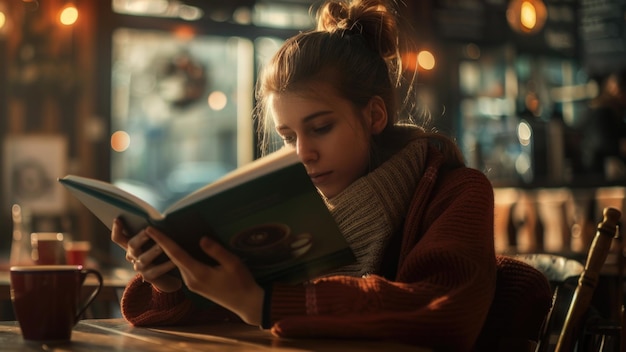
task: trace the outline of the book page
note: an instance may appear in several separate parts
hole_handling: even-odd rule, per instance
[[[102,181],[74,175],[68,175],[58,180],[60,182],[68,187],[75,189],[88,196],[101,199],[104,196],[112,199],[116,199],[119,202],[131,205],[142,210],[151,218],[157,220],[162,219],[164,216],[152,206],[148,203],[134,195],[115,186],[113,184]],[[98,196],[97,194],[103,195],[102,196]]]
[[[186,196],[167,208],[164,212],[165,215],[201,200],[226,190],[237,186],[272,172],[300,162],[298,157],[294,148],[281,148],[281,149],[266,156],[255,160],[234,170],[212,183]]]

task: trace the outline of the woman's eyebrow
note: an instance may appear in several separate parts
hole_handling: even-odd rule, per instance
[[[333,112],[330,110],[323,110],[311,114],[306,116],[302,119],[302,123],[307,123],[314,119],[323,115],[327,115]],[[283,124],[276,126],[276,130],[285,130],[290,128]]]
[[[319,111],[304,117],[302,121],[305,123],[310,121],[320,116],[325,115],[332,113],[332,111],[330,110],[321,110],[323,111]]]

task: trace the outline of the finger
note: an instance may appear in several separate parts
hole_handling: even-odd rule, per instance
[[[119,218],[115,218],[112,225],[111,234],[111,240],[118,245],[126,250],[128,238],[124,235],[124,229],[120,219]]]
[[[137,261],[138,260],[127,252],[125,257],[126,261],[130,262],[131,263],[134,265]],[[135,266],[134,269],[135,270],[136,270]]]
[[[130,247],[128,247],[125,256],[126,260],[134,264],[136,262],[139,255],[140,254],[136,252]]]
[[[140,264],[140,267],[145,267],[143,266],[151,265],[154,261],[163,251],[161,247],[157,244],[155,244],[155,245],[137,257],[134,263],[136,263]]]
[[[127,255],[133,259],[137,260],[144,252],[143,246],[150,238],[146,234],[144,229],[130,239],[127,244]]]
[[[129,239],[127,243],[129,247],[131,247],[136,251],[140,249],[149,239],[145,232],[145,228],[138,233],[136,235]]]
[[[168,261],[161,264],[152,266],[144,270],[135,270],[140,272],[145,281],[151,282],[161,277],[171,271],[171,270],[176,268],[176,265],[172,261]],[[134,265],[138,265],[137,263]]]
[[[185,267],[189,267],[195,265],[197,262],[190,255],[171,239],[155,228],[150,227],[145,230],[146,235],[153,239],[161,248],[174,264],[178,267],[184,266]]]
[[[239,257],[238,257],[229,251],[216,241],[205,236],[200,239],[200,245],[203,250],[208,256],[212,258],[219,263],[223,265],[239,261]]]

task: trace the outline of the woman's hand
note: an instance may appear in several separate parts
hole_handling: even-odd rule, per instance
[[[112,241],[121,247],[126,250],[126,260],[133,264],[133,269],[141,275],[144,281],[150,283],[161,292],[173,292],[179,290],[182,286],[181,280],[167,273],[176,267],[172,261],[159,264],[152,263],[163,251],[159,245],[155,245],[144,252],[141,248],[149,239],[144,230],[141,231],[136,235],[129,239],[126,233],[123,225],[121,219],[115,219],[112,228],[111,237]]]
[[[245,322],[252,325],[261,325],[264,291],[256,282],[248,269],[238,257],[229,252],[219,244],[207,237],[203,237],[200,241],[200,246],[207,255],[219,263],[213,267],[197,261],[168,237],[153,227],[148,227],[145,231],[146,235],[154,240],[163,250],[180,271],[185,283],[190,290],[230,310],[236,314]]]

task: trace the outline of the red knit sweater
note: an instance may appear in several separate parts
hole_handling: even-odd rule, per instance
[[[268,313],[273,335],[286,337],[319,337],[373,339],[387,339],[439,349],[459,351],[470,350],[478,337],[492,302],[496,283],[496,266],[493,238],[493,187],[482,172],[468,168],[444,169],[442,154],[430,147],[424,175],[419,182],[407,213],[403,230],[392,239],[383,260],[383,272],[363,278],[337,276],[318,279],[306,284],[296,285],[275,284],[271,288],[271,299]],[[208,320],[224,319],[228,314],[202,312],[193,305],[182,290],[175,293],[160,293],[137,277],[127,286],[122,299],[122,314],[133,325],[167,325],[197,323]]]

